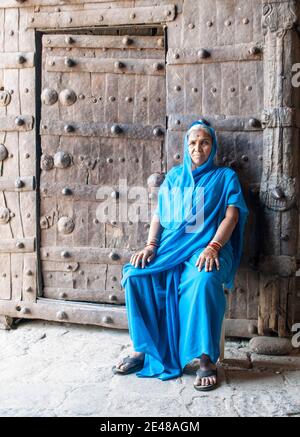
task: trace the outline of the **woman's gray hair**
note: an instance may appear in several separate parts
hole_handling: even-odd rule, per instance
[[[209,135],[211,138],[212,136],[210,130],[205,126],[198,124],[193,126],[187,131],[187,138],[189,139],[190,134],[194,131],[197,131],[202,129],[202,130],[206,131]]]

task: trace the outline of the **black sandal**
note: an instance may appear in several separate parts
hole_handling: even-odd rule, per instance
[[[122,359],[122,364],[130,364],[130,366],[127,366],[126,370],[121,370],[123,369],[117,368],[115,364],[112,368],[113,373],[116,374],[128,374],[136,372],[142,369],[144,365],[144,357],[142,358],[135,357],[131,357],[128,355]]]
[[[198,369],[197,368],[196,375],[201,378],[213,376],[217,376],[217,369],[204,370]],[[218,384],[217,385],[217,381],[215,384],[205,385],[198,385],[194,384],[194,388],[199,391],[207,391],[212,390],[216,388]]]

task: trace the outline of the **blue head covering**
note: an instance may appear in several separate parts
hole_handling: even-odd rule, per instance
[[[214,159],[217,151],[217,142],[215,130],[204,121],[200,119],[192,123],[189,127],[184,139],[184,149],[183,164],[172,168],[167,174],[163,183],[160,187],[158,194],[158,201],[156,211],[160,217],[160,221],[163,227],[169,229],[178,229],[181,225],[184,219],[188,222],[192,209],[194,189],[198,182],[200,177],[216,167],[214,163]],[[212,146],[210,154],[207,160],[201,165],[192,170],[192,160],[189,151],[188,141],[189,131],[194,126],[204,127],[210,134],[212,138]]]
[[[173,268],[194,254],[204,249],[214,236],[221,222],[225,216],[228,205],[236,206],[239,210],[239,220],[230,238],[219,252],[232,266],[224,284],[231,292],[234,288],[234,277],[240,262],[242,253],[244,228],[249,212],[244,199],[242,189],[237,175],[233,169],[226,167],[220,167],[213,164],[217,149],[217,142],[214,129],[206,124],[203,120],[198,120],[190,125],[189,129],[196,125],[202,126],[209,130],[213,139],[211,152],[207,160],[201,165],[192,170],[192,162],[188,148],[188,131],[185,136],[183,163],[170,169],[159,189],[158,196],[158,202],[155,213],[160,216],[160,222],[163,228],[160,238],[160,243],[155,258],[143,268],[136,267],[129,263],[124,265],[121,284],[124,288],[128,275],[138,275],[148,273],[156,273]],[[203,214],[204,226],[194,232],[186,232],[187,225],[191,224],[190,217],[201,200],[200,196],[195,195],[196,189],[201,188],[204,192],[203,201],[200,210]],[[175,195],[170,195],[172,189],[175,189]],[[182,203],[182,193],[184,193],[184,200]]]

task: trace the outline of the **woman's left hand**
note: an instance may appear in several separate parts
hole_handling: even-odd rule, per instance
[[[210,247],[206,247],[201,253],[198,258],[196,264],[197,267],[198,265],[198,270],[201,271],[204,264],[205,266],[205,271],[212,271],[214,262],[216,263],[216,266],[219,271],[220,266],[219,262],[218,253],[217,251]]]

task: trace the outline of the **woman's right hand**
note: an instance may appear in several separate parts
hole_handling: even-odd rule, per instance
[[[137,252],[131,256],[130,263],[134,265],[135,267],[139,267],[140,262],[142,262],[142,268],[144,268],[147,260],[147,262],[149,262],[153,260],[156,255],[157,250],[157,246],[148,245],[150,246],[147,246],[143,249]]]

